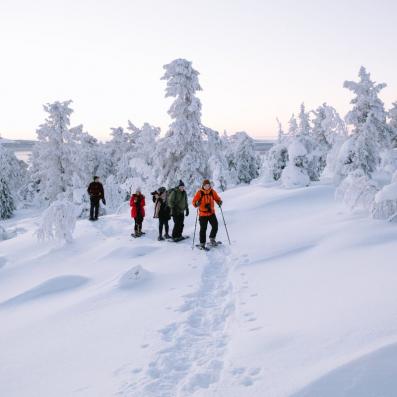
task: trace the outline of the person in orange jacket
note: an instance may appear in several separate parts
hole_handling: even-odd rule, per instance
[[[217,192],[211,187],[211,183],[208,179],[204,179],[201,190],[198,190],[194,197],[192,202],[194,207],[198,208],[199,213],[200,231],[200,248],[204,249],[206,242],[206,234],[208,223],[210,223],[211,227],[211,231],[209,236],[210,240],[210,244],[214,246],[217,245],[216,239],[216,235],[218,230],[218,221],[215,212],[215,202],[220,206],[222,205],[222,201]]]

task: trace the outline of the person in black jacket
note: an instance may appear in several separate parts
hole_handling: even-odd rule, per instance
[[[90,216],[89,220],[94,221],[98,219],[99,207],[100,200],[102,201],[105,206],[106,204],[103,186],[98,176],[94,176],[93,178],[93,182],[90,183],[88,187],[87,191],[90,197]]]
[[[168,223],[171,218],[170,209],[167,203],[167,192],[165,187],[160,187],[158,190],[152,193],[153,202],[155,203],[154,210],[154,218],[159,218],[159,235],[158,240],[160,241],[171,238],[169,234],[169,223]],[[163,227],[165,230],[165,235],[163,238]]]

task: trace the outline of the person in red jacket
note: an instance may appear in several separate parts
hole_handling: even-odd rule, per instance
[[[210,223],[211,227],[211,231],[209,236],[211,245],[217,245],[216,240],[216,236],[218,229],[218,223],[217,218],[215,212],[215,202],[220,206],[222,205],[222,200],[214,189],[212,189],[210,181],[208,179],[204,179],[201,190],[198,190],[194,197],[192,202],[194,207],[198,208],[199,213],[200,231],[200,248],[205,250],[206,238],[206,234],[208,223]]]
[[[131,213],[131,217],[134,218],[135,223],[134,232],[132,235],[134,237],[139,237],[143,234],[142,231],[142,225],[145,215],[145,196],[141,193],[141,189],[137,187],[135,194],[132,195],[130,199]]]

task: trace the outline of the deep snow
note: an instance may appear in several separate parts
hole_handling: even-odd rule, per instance
[[[54,242],[38,242],[33,233],[38,223],[38,213],[20,210],[15,218],[2,223],[14,238],[0,242],[0,396],[128,396],[139,397],[196,396],[239,397],[306,396],[393,397],[397,395],[397,305],[397,277],[395,256],[397,245],[397,228],[392,224],[368,219],[363,213],[351,214],[334,200],[334,187],[319,185],[294,190],[254,185],[234,189],[223,194],[224,211],[230,230],[232,246],[225,244],[207,253],[191,249],[192,238],[178,244],[156,241],[156,222],[148,218],[144,224],[147,234],[139,240],[130,238],[132,223],[127,209],[120,214],[102,217],[96,224],[85,220],[78,221],[73,243],[64,245]],[[195,219],[192,213],[187,221],[186,232],[192,234]],[[224,228],[220,222],[220,239],[227,243]]]

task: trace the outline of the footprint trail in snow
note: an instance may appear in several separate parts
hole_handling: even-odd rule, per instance
[[[120,392],[121,396],[163,397],[187,396],[202,388],[208,388],[219,380],[224,364],[223,358],[227,347],[228,337],[226,330],[228,319],[235,309],[232,286],[228,277],[231,263],[229,249],[225,247],[207,254],[207,262],[203,269],[199,286],[195,292],[185,295],[185,301],[179,309],[184,318],[179,322],[172,323],[159,331],[166,347],[154,354],[154,360],[150,362],[147,369],[137,381],[125,385]]]

